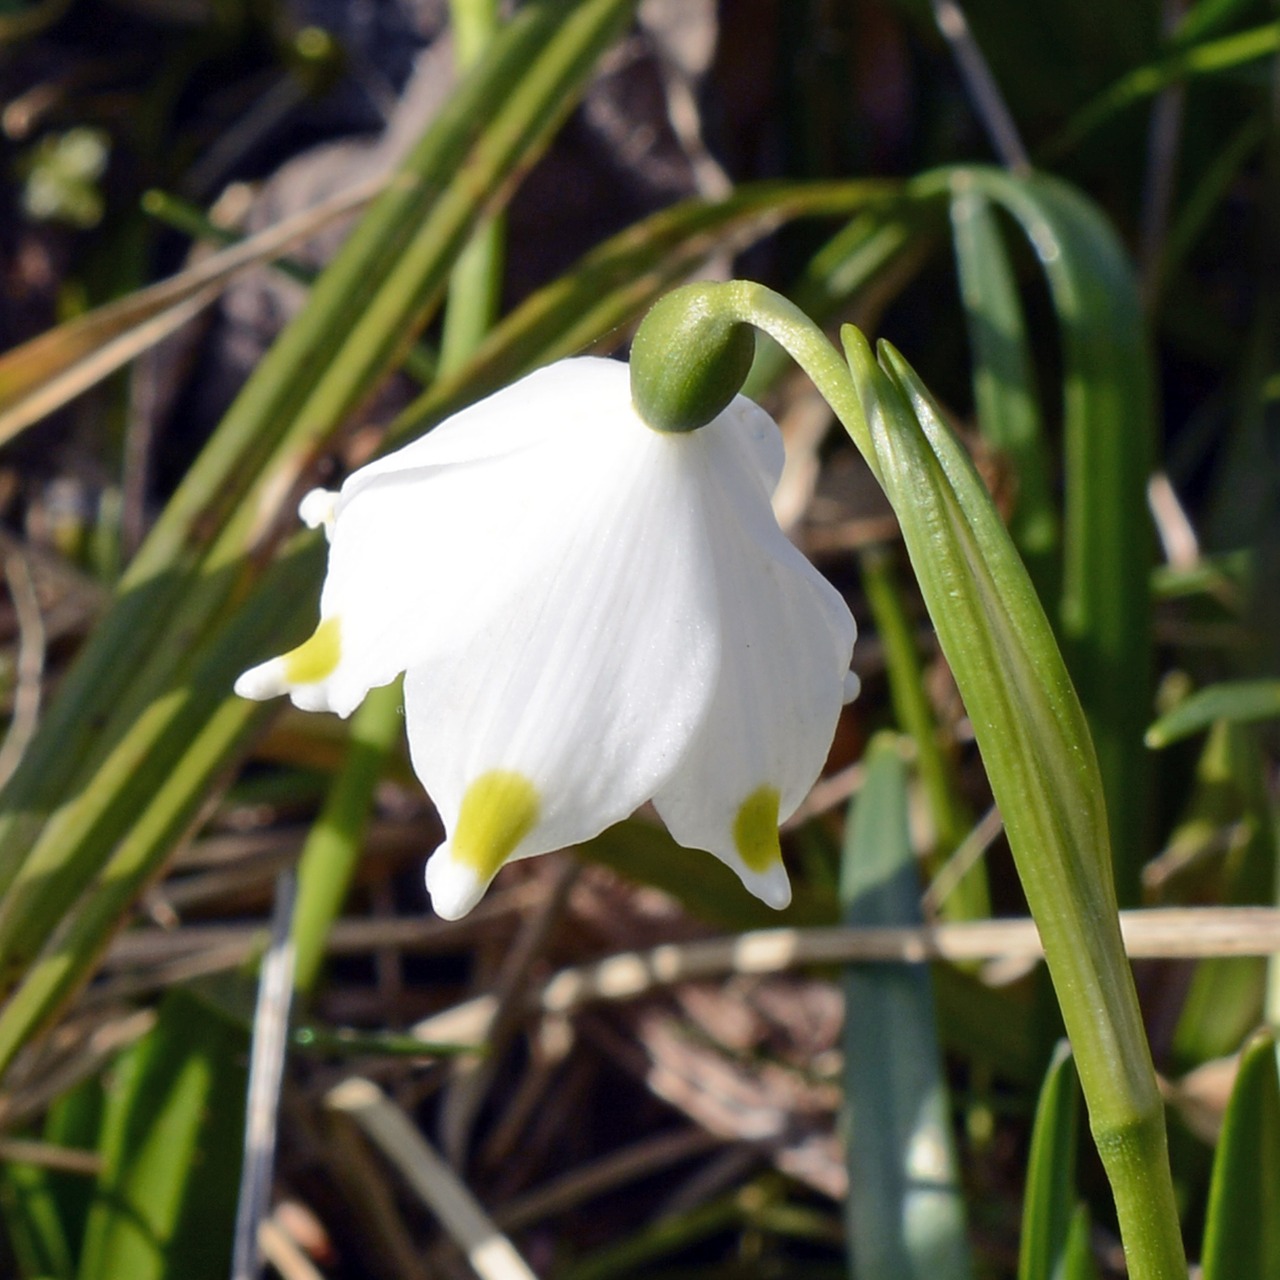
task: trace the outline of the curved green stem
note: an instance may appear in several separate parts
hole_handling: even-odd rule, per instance
[[[840,419],[892,502],[930,614],[970,715],[1031,912],[1037,924],[1075,1055],[1093,1132],[1113,1190],[1131,1277],[1135,1280],[1184,1280],[1187,1273],[1168,1160],[1161,1100],[1118,922],[1102,780],[1085,716],[1037,594],[981,479],[917,378],[897,353],[885,348],[878,363],[860,332],[845,327],[846,364],[820,330],[794,305],[756,283],[690,286],[688,296],[708,319],[708,342],[723,341],[727,321],[762,328],[798,361]],[[690,343],[668,349],[667,361]]]

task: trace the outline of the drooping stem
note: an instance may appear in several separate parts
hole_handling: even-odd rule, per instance
[[[1131,1276],[1138,1280],[1183,1280],[1187,1274],[1169,1167],[1161,1100],[1118,922],[1101,777],[1084,715],[1034,588],[978,475],[901,358],[888,351],[882,370],[860,333],[846,327],[847,364],[818,327],[791,303],[756,283],[687,285],[684,296],[709,318],[708,341],[723,343],[732,325],[751,325],[769,334],[800,364],[841,421],[893,503],[935,626],[972,719],[1074,1049],[1096,1143],[1111,1183]],[[633,383],[662,361],[678,361],[689,340],[664,347],[652,332],[633,365]],[[680,317],[668,306],[666,322],[679,327]]]

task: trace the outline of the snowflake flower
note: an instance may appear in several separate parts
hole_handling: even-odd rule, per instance
[[[549,366],[455,415],[425,437],[351,475],[338,493],[312,491],[299,506],[304,522],[325,527],[331,544],[317,630],[302,646],[243,673],[235,691],[256,700],[287,692],[298,707],[349,715],[369,691],[405,673],[405,710],[412,765],[441,814],[448,837],[428,861],[427,882],[437,913],[453,919],[471,910],[503,863],[585,841],[650,800],[679,844],[708,850],[732,867],[751,891],[775,908],[791,899],[777,828],[799,805],[824,763],[842,703],[855,687],[848,668],[856,629],[845,603],[780,531],[768,503],[783,462],[780,432],[765,412],[740,395],[701,429],[675,435],[649,429],[633,406],[626,365],[583,357]]]

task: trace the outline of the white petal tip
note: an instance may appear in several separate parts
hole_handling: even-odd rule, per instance
[[[435,913],[445,920],[456,920],[468,914],[479,902],[487,885],[482,883],[474,870],[455,860],[449,847],[445,843],[428,860],[425,871],[426,885]]]
[[[238,677],[233,687],[236,694],[241,697],[253,700],[264,700],[278,696],[288,691],[289,687],[285,674],[283,661],[278,656],[249,670]]]
[[[788,876],[784,868],[780,864],[764,873],[751,873],[744,878],[744,884],[753,894],[772,909],[779,910],[785,909],[791,902],[792,892]]]
[[[301,500],[298,509],[299,518],[309,529],[324,526],[328,534],[333,522],[338,498],[338,493],[320,488],[316,488],[308,492]]]
[[[849,670],[844,677],[842,704],[847,705],[854,701],[860,692],[861,682],[857,674]]]

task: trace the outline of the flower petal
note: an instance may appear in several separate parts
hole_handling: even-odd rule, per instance
[[[453,554],[469,566],[449,595],[438,597],[430,644],[409,668],[405,684],[407,728],[414,767],[439,809],[450,837],[428,864],[428,883],[437,912],[452,918],[470,909],[502,862],[579,842],[630,814],[664,782],[700,723],[713,688],[719,645],[711,564],[699,551],[705,542],[699,469],[688,465],[694,439],[653,433],[634,415],[625,366],[605,366],[605,377],[593,377],[583,406],[557,391],[561,428],[537,452],[484,468],[485,494],[498,475],[520,517],[493,547],[486,533],[472,563],[468,529],[455,534]],[[537,797],[532,819],[513,844],[493,838],[485,849],[463,839],[471,831],[506,832],[499,816],[472,819],[486,807],[500,808],[504,797],[490,783],[495,776],[521,778],[520,795]],[[500,590],[469,584],[485,563],[499,566]]]
[[[509,578],[502,570],[522,555],[554,555],[554,545],[536,542],[555,531],[536,531],[530,521],[531,487],[544,483],[549,461],[583,459],[569,492],[560,492],[553,522],[571,526],[579,487],[590,483],[592,459],[638,425],[630,410],[627,367],[608,360],[584,359],[552,365],[459,412],[428,435],[352,474],[336,496],[315,490],[304,498],[299,512],[309,525],[323,524],[332,546],[320,606],[321,624],[340,636],[337,659],[330,670],[309,669],[310,680],[291,678],[287,656],[259,665],[236,682],[242,696],[262,698],[288,692],[297,706],[349,715],[372,687],[386,684],[413,664],[425,662],[469,627],[477,628],[502,605]],[[453,626],[437,626],[443,615]]]
[[[708,712],[679,767],[653,800],[676,841],[709,850],[733,868],[751,891],[774,907],[786,906],[791,894],[778,843],[777,824],[797,809],[825,762],[845,692],[856,627],[844,601],[782,534],[758,485],[757,454],[743,450],[741,432],[719,419],[695,434],[705,439],[703,491],[721,634],[719,672]]]

